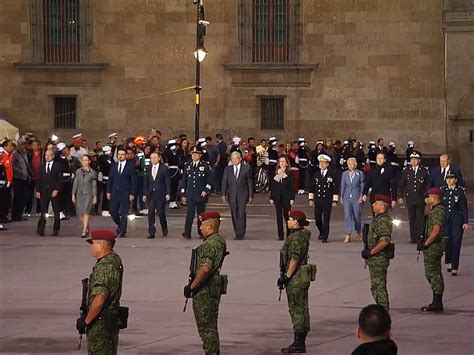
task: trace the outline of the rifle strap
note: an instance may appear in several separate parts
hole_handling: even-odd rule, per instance
[[[225,257],[230,254],[226,247],[225,243],[222,243],[224,251],[223,257],[222,258],[219,264],[209,275],[198,287],[196,291],[198,291],[207,285],[207,284],[212,278],[216,273],[218,269],[219,270],[220,270],[223,264]]]
[[[108,310],[111,305],[113,300],[118,293],[122,288],[123,272],[123,267],[121,264],[120,269],[120,277],[119,286],[113,296],[108,298],[104,304],[103,308],[101,312],[98,317],[98,318],[102,317],[104,313]]]
[[[308,241],[306,251],[303,255],[301,259],[298,263],[297,267],[294,272],[290,279],[294,277],[300,268],[304,259],[305,258],[309,259],[309,239]],[[287,267],[288,268],[289,266],[289,262]],[[285,270],[288,271],[288,270],[289,269]]]

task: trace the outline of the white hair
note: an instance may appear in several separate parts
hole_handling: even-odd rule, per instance
[[[355,157],[351,157],[347,159],[347,163],[349,163],[349,161],[354,161],[357,168],[357,159]]]
[[[231,159],[233,156],[237,156],[241,158],[242,157],[240,153],[237,151],[233,151],[231,154]]]

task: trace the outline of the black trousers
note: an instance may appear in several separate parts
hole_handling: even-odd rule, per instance
[[[73,181],[67,181],[69,182],[64,182],[63,187],[63,188],[60,192],[60,210],[67,216],[75,216],[75,207],[72,201],[72,191]]]
[[[299,168],[299,178],[298,187],[300,190],[304,190],[306,185],[306,181],[307,169],[305,168]]]
[[[330,225],[330,220],[332,208],[332,200],[326,200],[320,199],[322,200],[314,200],[314,208],[315,222],[320,234],[322,240],[327,240],[329,235]]]
[[[148,208],[148,231],[149,235],[155,235],[156,231],[155,222],[155,212],[158,216],[160,221],[161,227],[163,232],[168,230],[166,215],[165,211],[166,201],[165,196],[152,196],[147,196]]]
[[[102,205],[101,212],[104,211],[109,211],[109,201],[107,198],[107,183],[101,183],[97,184],[100,185],[102,190]]]
[[[423,229],[424,215],[425,203],[419,203],[421,204],[408,205],[406,206],[408,213],[409,222],[410,228],[410,242],[416,242],[417,238],[424,233]]]
[[[28,182],[27,180],[17,179],[14,178],[13,183],[13,191],[14,195],[13,197],[12,216],[12,220],[20,220],[23,218],[23,214],[25,210],[27,200]]]
[[[37,231],[42,234],[44,234],[46,224],[46,220],[45,215],[48,211],[49,204],[51,201],[54,217],[53,232],[59,232],[60,228],[60,204],[59,195],[53,198],[51,192],[41,194],[40,202],[41,210],[41,215],[38,221],[37,227]]]
[[[170,202],[176,202],[177,200],[177,195],[179,184],[180,178],[179,174],[175,174],[177,175],[170,179]]]
[[[205,211],[206,207],[206,199],[205,199],[191,195],[187,197],[187,210],[186,215],[184,232],[189,235],[191,234],[192,226],[195,214],[199,214]],[[200,233],[199,227],[200,227],[199,219],[197,225],[198,229],[198,233]]]
[[[11,189],[5,186],[0,188],[0,222],[3,220],[7,220],[8,215],[11,205]]]
[[[286,221],[287,222],[289,217],[289,213],[291,209],[290,201],[289,200],[287,201],[274,201],[277,219],[277,226],[278,238],[281,240],[285,239],[284,238],[284,230],[283,221],[285,221],[286,236],[290,235],[289,234],[289,232]]]
[[[111,196],[110,203],[109,208],[110,206],[109,212],[114,222],[117,226],[117,234],[121,235],[125,235],[126,233],[128,218],[128,214],[130,203],[130,193],[126,192],[120,192],[112,193]]]
[[[232,219],[234,232],[237,238],[244,238],[246,231],[246,209],[247,201],[241,201],[235,200],[233,201],[229,201],[229,205],[231,212],[231,217]]]
[[[25,211],[27,213],[31,213],[33,208],[33,201],[36,200],[36,213],[40,213],[41,211],[40,200],[35,198],[35,190],[38,180],[31,180],[28,186]]]

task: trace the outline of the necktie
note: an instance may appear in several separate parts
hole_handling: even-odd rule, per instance
[[[157,165],[153,166],[153,170],[152,174],[153,176],[153,180],[157,179],[156,178],[157,172],[157,166],[155,166]]]
[[[234,169],[234,173],[236,180],[238,177],[239,169],[240,168],[236,167]]]
[[[326,173],[325,169],[322,173],[322,177],[324,178],[326,174]]]
[[[446,170],[445,168],[442,168],[442,175],[444,180],[445,180],[445,176]]]
[[[119,163],[119,175],[121,175],[123,171],[123,163]]]
[[[50,164],[52,163],[47,163],[47,174],[49,174],[51,170],[51,165]]]

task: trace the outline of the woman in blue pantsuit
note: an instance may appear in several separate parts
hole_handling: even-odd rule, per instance
[[[461,246],[464,230],[468,228],[468,208],[464,188],[457,185],[457,180],[455,174],[448,174],[446,177],[446,185],[442,187],[443,195],[443,203],[446,210],[446,219],[444,227],[444,235],[448,237],[448,242],[446,247],[445,262],[447,265],[447,271],[451,273],[452,276],[457,276],[459,264]]]
[[[346,235],[344,241],[347,243],[351,241],[351,235],[355,232],[357,235],[357,240],[362,240],[361,232],[362,226],[362,199],[364,184],[364,173],[356,168],[357,164],[356,158],[352,157],[347,160],[348,170],[344,171],[341,180],[341,202],[344,208],[344,220]]]

